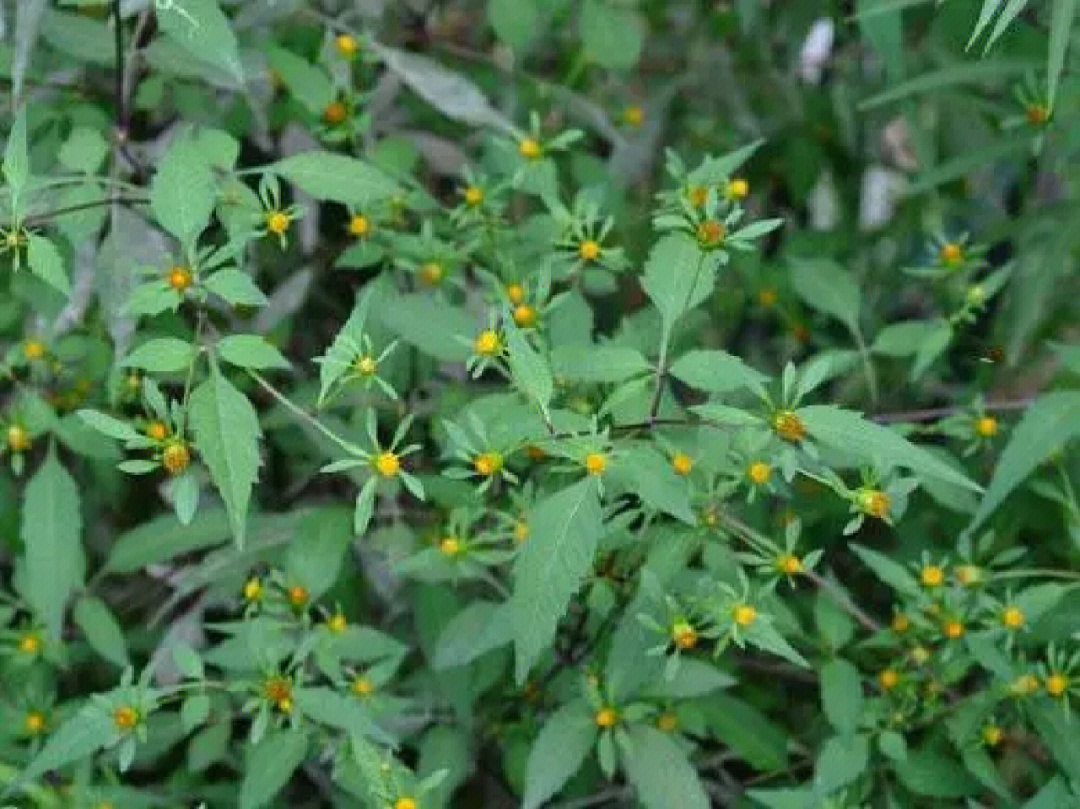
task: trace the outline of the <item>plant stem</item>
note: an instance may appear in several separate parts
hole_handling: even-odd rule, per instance
[[[337,446],[349,454],[363,457],[367,455],[358,447],[342,438],[324,425],[316,418],[290,400],[261,375],[252,369],[247,369],[248,374],[268,393],[277,401],[303,422],[317,431]]]

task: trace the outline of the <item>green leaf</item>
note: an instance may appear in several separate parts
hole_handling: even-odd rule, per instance
[[[1038,70],[1041,66],[1038,61],[1030,59],[995,60],[982,60],[971,62],[962,62],[939,69],[893,85],[889,89],[864,100],[858,104],[858,109],[866,110],[915,95],[941,89],[952,85],[995,81],[1013,75],[1019,75]]]
[[[919,594],[921,588],[915,578],[905,567],[882,554],[854,543],[850,543],[849,548],[874,572],[877,577],[900,593],[910,596],[915,596]]]
[[[23,214],[22,205],[22,197],[29,179],[29,162],[27,140],[26,107],[22,106],[17,111],[6,141],[2,167],[6,186],[10,189],[11,197],[12,218],[16,222],[20,222]]]
[[[213,175],[201,152],[191,136],[189,129],[176,136],[158,163],[156,172],[150,186],[150,204],[156,220],[162,227],[179,240],[186,252],[191,253],[198,236],[208,225],[215,202],[215,187]]]
[[[392,743],[392,739],[376,725],[368,709],[356,698],[328,687],[297,688],[294,695],[296,707],[304,716],[330,727],[343,729],[351,734],[363,736],[385,743]]]
[[[376,168],[358,159],[339,154],[322,151],[311,151],[290,156],[270,165],[272,170],[304,192],[319,200],[327,200],[356,205],[369,205],[386,200],[400,193],[397,183]]]
[[[27,783],[35,781],[47,772],[87,758],[96,752],[114,743],[118,736],[110,716],[95,703],[86,705],[76,714],[65,721],[49,735],[42,749],[19,774],[18,783]]]
[[[463,362],[470,356],[470,343],[477,329],[473,318],[464,310],[423,294],[410,294],[388,298],[382,302],[379,310],[383,323],[393,332],[425,353],[441,360],[453,362]]]
[[[169,514],[151,519],[120,535],[111,549],[106,564],[106,570],[116,573],[132,573],[150,565],[166,561],[176,556],[224,544],[229,538],[230,529],[227,514],[219,507],[201,509],[187,526],[179,525],[173,515]]]
[[[269,65],[275,70],[293,97],[315,115],[321,115],[326,106],[334,100],[335,91],[329,75],[323,70],[285,48],[270,46],[265,51]]]
[[[523,51],[540,34],[540,13],[535,0],[489,0],[487,7],[489,21],[499,39],[517,51]]]
[[[80,171],[90,174],[97,172],[101,168],[108,151],[108,144],[98,130],[83,126],[74,128],[59,150],[58,158],[63,165],[75,171]]]
[[[636,15],[628,10],[610,6],[600,0],[585,0],[580,17],[580,32],[584,49],[589,58],[600,66],[613,70],[630,70],[640,59],[643,42],[643,35]]]
[[[1052,110],[1056,96],[1059,80],[1064,64],[1066,51],[1077,11],[1077,0],[1053,0],[1050,23],[1050,39],[1048,53],[1047,71],[1048,75],[1048,103]]]
[[[70,295],[71,289],[70,284],[60,253],[52,241],[36,234],[30,233],[27,238],[27,262],[31,272],[43,281],[59,291],[65,295]]]
[[[807,306],[842,322],[852,334],[857,333],[861,298],[858,286],[850,273],[834,262],[826,259],[798,259],[791,261],[790,276],[793,289]]]
[[[268,300],[264,294],[247,274],[235,268],[226,268],[205,277],[201,283],[209,291],[219,296],[232,305],[256,307],[266,305]]]
[[[526,767],[525,786],[521,809],[536,809],[557,793],[571,776],[579,769],[595,740],[597,729],[588,706],[581,702],[574,702],[563,706],[548,717],[531,748]]]
[[[716,276],[716,258],[703,252],[689,236],[681,233],[664,235],[654,244],[647,259],[641,284],[645,292],[660,311],[666,333],[670,333],[672,326],[682,315],[705,300],[712,291]]]
[[[866,771],[869,763],[869,744],[865,735],[856,735],[848,737],[835,736],[827,740],[820,751],[815,767],[814,782],[815,790],[822,794],[829,793],[851,783]]]
[[[554,387],[551,371],[547,363],[531,345],[519,329],[510,325],[507,329],[506,337],[507,345],[507,361],[513,381],[538,407],[541,413],[547,418],[548,410],[553,395]]]
[[[1008,442],[1002,451],[992,477],[977,511],[965,531],[971,533],[1040,465],[1061,449],[1065,443],[1080,434],[1080,391],[1057,391],[1042,395],[1031,404],[1013,430]]]
[[[690,504],[689,493],[685,479],[678,476],[672,468],[671,463],[656,450],[649,446],[637,445],[629,448],[620,456],[617,471],[630,482],[629,490],[640,497],[643,503],[650,508],[665,512],[689,524],[696,524],[697,518]]]
[[[102,412],[90,409],[81,409],[76,413],[86,424],[111,438],[121,441],[137,440],[141,437],[138,432],[130,423],[119,420]]]
[[[796,412],[805,422],[809,435],[824,445],[861,458],[870,463],[908,468],[918,473],[920,477],[957,485],[978,492],[981,488],[955,467],[943,461],[935,454],[911,443],[891,428],[867,420],[857,413],[826,405],[800,407]]]
[[[585,479],[541,501],[534,509],[529,519],[530,535],[515,565],[515,585],[512,600],[517,680],[522,682],[542,651],[550,645],[558,623],[580,582],[591,569],[601,529],[602,516],[595,480]]]
[[[1060,703],[1045,697],[1041,697],[1029,702],[1026,707],[1026,712],[1032,725],[1057,763],[1072,782],[1080,784],[1080,720],[1074,712],[1064,710]]]
[[[240,809],[258,809],[271,801],[274,797],[289,781],[306,756],[308,745],[306,734],[300,729],[272,730],[257,744],[249,748],[245,763],[244,776],[240,787],[239,800]]]
[[[836,659],[823,666],[820,673],[822,703],[825,714],[831,725],[841,734],[846,736],[854,733],[857,728],[861,717],[864,701],[862,687],[862,679],[857,669],[846,660]]]
[[[712,694],[704,706],[708,725],[717,738],[754,768],[764,772],[777,771],[786,768],[788,737],[784,729],[774,723],[748,703],[725,694]]]
[[[747,365],[739,358],[720,350],[710,350],[694,349],[680,356],[671,366],[670,374],[691,387],[711,393],[724,393],[741,388],[745,388],[763,396],[765,392],[763,384],[768,377]]]
[[[646,809],[709,809],[710,804],[696,771],[681,748],[670,735],[648,726],[634,725],[628,729],[629,743],[626,760],[627,775],[635,787],[639,799]]]
[[[652,367],[638,349],[622,346],[564,343],[554,347],[550,355],[552,371],[557,378],[572,382],[601,383],[616,383],[652,370]]]
[[[426,731],[419,745],[419,762],[417,768],[417,777],[423,782],[430,778],[438,781],[424,794],[424,805],[436,809],[446,807],[456,789],[466,782],[476,768],[473,758],[471,734],[464,728],[435,725]]]
[[[484,601],[475,601],[465,607],[449,620],[440,633],[432,664],[437,670],[464,665],[493,649],[512,642],[512,616],[508,603],[496,603]]]
[[[256,412],[247,398],[228,382],[221,374],[215,363],[211,363],[211,376],[194,390],[190,398],[189,413],[195,437],[195,444],[225,504],[234,536],[239,547],[244,544],[248,504],[260,463],[258,442],[261,432]]]
[[[65,606],[70,595],[84,583],[86,561],[81,542],[82,519],[80,494],[75,481],[58,461],[54,447],[50,447],[48,455],[26,487],[23,503],[21,535],[24,547],[19,573],[20,587],[26,600],[52,640],[60,640]]]
[[[660,699],[685,699],[711,693],[719,689],[731,687],[738,682],[735,678],[721,671],[706,661],[691,657],[680,659],[677,670],[669,677],[664,677],[647,689],[647,695]]]
[[[901,783],[914,794],[938,798],[957,798],[978,793],[980,787],[973,777],[963,768],[961,764],[943,752],[928,746],[917,750],[911,750],[904,759],[893,761],[891,765]]]
[[[123,632],[116,618],[103,601],[95,597],[85,596],[76,603],[73,612],[73,618],[82,631],[92,649],[105,659],[121,667],[128,665],[129,661]]]
[[[243,81],[243,72],[237,41],[227,18],[215,0],[169,0],[169,2],[158,4],[156,18],[159,27],[198,60],[221,69],[232,77],[239,86]]]
[[[261,335],[240,334],[226,336],[217,343],[216,350],[221,359],[231,364],[245,368],[265,369],[270,368],[291,368],[290,363],[277,348],[269,343]]]
[[[137,347],[119,363],[123,367],[133,367],[148,371],[162,373],[173,373],[187,370],[195,356],[195,346],[188,342],[177,338],[167,337],[148,340]]]

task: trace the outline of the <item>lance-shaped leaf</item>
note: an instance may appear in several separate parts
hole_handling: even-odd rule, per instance
[[[180,241],[187,251],[193,250],[195,240],[208,224],[215,201],[215,187],[212,173],[194,140],[186,130],[175,138],[159,162],[150,189],[150,204],[155,218],[161,226]]]
[[[167,3],[157,3],[157,23],[165,33],[173,38],[193,56],[203,62],[223,70],[239,84],[243,81],[243,72],[237,41],[227,18],[215,0],[173,0]]]
[[[512,602],[517,678],[521,683],[541,653],[552,641],[559,621],[583,578],[591,568],[601,528],[602,517],[595,480],[585,479],[549,497],[537,505],[530,519],[531,534],[516,565],[516,579]]]
[[[252,487],[257,478],[259,459],[258,443],[261,432],[256,412],[246,397],[226,380],[215,363],[211,363],[211,374],[191,395],[189,411],[196,447],[224,501],[234,536],[238,545],[243,545],[248,506]]]
[[[399,192],[398,184],[376,168],[358,159],[339,154],[322,151],[311,151],[293,155],[275,163],[270,167],[283,178],[314,198],[350,204],[369,204],[388,199]]]
[[[627,754],[627,774],[635,787],[640,801],[646,809],[668,809],[673,806],[682,809],[708,809],[710,804],[697,774],[683,750],[673,739],[671,735],[644,725],[634,725],[629,730],[629,748]]]
[[[57,459],[54,448],[50,448],[49,454],[26,488],[23,505],[21,534],[25,550],[17,576],[25,598],[51,638],[59,640],[65,606],[70,594],[84,582],[85,557],[80,538],[82,522],[79,491],[75,481]]]
[[[592,713],[584,702],[572,702],[555,711],[547,720],[537,736],[529,755],[526,768],[525,790],[522,802],[523,809],[535,809],[552,797],[579,768],[593,745],[597,732]]]

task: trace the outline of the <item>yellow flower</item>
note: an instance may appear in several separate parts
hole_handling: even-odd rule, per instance
[[[332,632],[336,634],[343,633],[347,628],[347,621],[346,617],[342,612],[338,611],[326,619],[326,627]]]
[[[373,457],[372,464],[378,474],[385,478],[392,478],[399,474],[401,467],[400,457],[391,451],[387,450],[379,453]]]
[[[292,682],[286,678],[279,676],[272,676],[263,683],[263,694],[267,700],[283,713],[290,713],[292,709]]]
[[[941,262],[947,266],[954,267],[962,263],[964,258],[962,249],[959,244],[952,242],[948,242],[941,246],[939,255]]]
[[[453,536],[447,536],[440,541],[439,548],[442,553],[449,556],[457,555],[462,549],[459,539]]]
[[[465,188],[463,192],[463,197],[466,204],[471,207],[477,207],[484,201],[484,192],[479,186],[471,185]]]
[[[436,286],[441,282],[444,272],[442,266],[438,262],[432,261],[424,264],[420,267],[418,273],[422,281],[429,286]]]
[[[964,623],[959,620],[949,620],[942,625],[942,631],[946,638],[953,639],[958,639],[963,636],[965,629]]]
[[[778,294],[776,289],[772,287],[763,287],[758,294],[758,303],[765,308],[769,308],[775,305],[778,299]]]
[[[521,284],[513,282],[506,286],[506,293],[510,302],[515,305],[520,304],[524,301],[525,291]]]
[[[1026,621],[1026,617],[1023,611],[1018,607],[1014,605],[1009,605],[1003,611],[1001,615],[1001,620],[1004,626],[1010,629],[1018,629],[1022,627]]]
[[[878,673],[878,682],[883,691],[893,690],[899,682],[899,674],[895,669],[887,668]]]
[[[883,519],[888,516],[891,506],[891,498],[882,490],[871,489],[861,491],[859,499],[859,507],[865,514],[879,519]]]
[[[291,219],[287,212],[280,210],[274,210],[266,212],[265,221],[268,232],[279,236],[285,233],[288,229]]]
[[[519,544],[525,542],[529,536],[529,526],[524,520],[518,520],[515,524],[513,530],[513,536],[515,543]]]
[[[981,734],[983,742],[989,747],[995,747],[1000,743],[1004,735],[1003,730],[999,727],[993,724],[987,724],[982,730]]]
[[[1044,124],[1050,119],[1050,110],[1044,105],[1040,103],[1032,103],[1027,106],[1025,110],[1025,116],[1028,123],[1033,126],[1039,126]]]
[[[694,207],[699,208],[704,206],[708,197],[708,189],[703,186],[692,186],[687,192],[687,196],[690,202]]]
[[[513,318],[516,325],[521,328],[530,328],[536,325],[538,318],[538,314],[536,308],[527,303],[521,303],[516,306],[513,311]]]
[[[154,420],[149,423],[145,429],[146,436],[155,441],[163,441],[169,434],[169,430],[166,424],[158,420]]]
[[[256,577],[252,577],[243,585],[243,596],[246,601],[253,603],[262,599],[263,589],[261,581]]]
[[[594,452],[586,455],[584,461],[584,465],[586,470],[589,475],[598,476],[604,473],[608,466],[608,459],[606,455],[602,453]]]
[[[348,34],[340,34],[335,37],[334,43],[335,48],[341,57],[349,58],[355,55],[359,47],[356,38]]]
[[[594,713],[594,722],[598,728],[609,728],[615,725],[619,719],[617,711],[610,707],[603,707]]]
[[[350,218],[348,226],[349,233],[353,236],[358,238],[362,238],[370,234],[372,227],[371,221],[367,217],[362,214],[353,214]]]
[[[11,452],[24,452],[30,449],[31,443],[30,436],[24,428],[17,424],[13,424],[9,426],[6,434],[8,447]]]
[[[779,437],[792,443],[799,443],[804,439],[807,433],[806,425],[800,416],[791,410],[783,410],[776,413],[773,418],[773,429]]]
[[[699,241],[703,246],[714,246],[720,243],[726,234],[726,229],[723,223],[714,219],[709,219],[701,222],[697,227],[696,233]]]
[[[490,477],[498,473],[501,469],[503,465],[503,460],[500,454],[495,452],[485,452],[477,455],[472,461],[473,467],[476,473],[486,477]]]
[[[411,797],[399,797],[395,802],[392,809],[417,809],[417,802]]]
[[[542,152],[541,146],[537,140],[531,137],[527,137],[520,140],[518,144],[518,153],[523,157],[530,160],[534,160],[540,157]]]
[[[375,374],[377,370],[377,361],[371,356],[365,354],[356,359],[353,365],[354,369],[360,374],[364,376],[371,376]]]
[[[764,485],[770,480],[772,472],[772,467],[768,463],[761,461],[755,461],[748,466],[747,471],[748,478],[754,483],[758,485]]]
[[[23,724],[26,732],[33,735],[38,735],[46,731],[47,725],[47,720],[45,715],[41,711],[35,710],[31,710],[25,715]]]
[[[923,567],[920,572],[920,581],[926,587],[931,588],[940,586],[944,581],[945,576],[942,568],[936,565],[928,564]]]
[[[693,462],[689,455],[680,452],[671,457],[671,465],[673,470],[677,475],[684,476],[688,475],[692,470]]]
[[[678,728],[678,718],[672,711],[665,711],[658,716],[656,722],[656,727],[663,732],[672,732]]]
[[[341,101],[333,101],[326,106],[322,113],[322,120],[329,125],[334,125],[342,123],[346,118],[348,114],[346,106]]]
[[[632,104],[624,108],[622,116],[624,121],[628,124],[634,127],[639,127],[644,121],[644,110],[639,104]]]
[[[1065,693],[1069,686],[1069,681],[1068,677],[1060,673],[1052,673],[1045,679],[1045,687],[1048,694],[1053,697],[1060,697]]]
[[[498,333],[492,329],[488,329],[481,331],[474,341],[473,346],[475,353],[481,356],[494,356],[501,348],[502,342]]]
[[[299,585],[291,585],[286,592],[286,598],[290,605],[295,609],[301,609],[306,605],[310,598],[310,594],[306,587]]]
[[[955,568],[954,572],[954,576],[957,582],[964,586],[970,586],[978,583],[981,579],[981,570],[977,566],[971,565],[962,565]]]
[[[986,438],[991,438],[997,434],[999,427],[997,419],[989,415],[985,415],[975,420],[974,430],[979,437]]]
[[[19,652],[26,655],[31,656],[37,655],[41,651],[42,645],[42,641],[40,636],[33,632],[27,632],[20,637],[17,646]]]
[[[186,469],[190,462],[191,458],[190,451],[187,446],[183,441],[178,440],[170,443],[166,446],[162,452],[161,461],[163,468],[171,475],[176,475]]]
[[[588,262],[595,261],[600,255],[601,249],[598,243],[591,239],[586,239],[579,244],[578,253],[581,259]]]
[[[114,709],[113,714],[113,723],[117,730],[126,732],[134,728],[139,719],[138,713],[134,707],[124,704]]]
[[[897,613],[893,618],[891,622],[891,627],[895,633],[901,634],[907,631],[911,625],[910,620],[904,613]]]
[[[370,696],[375,690],[375,685],[370,679],[364,676],[358,675],[352,681],[350,687],[353,693],[358,696],[365,697]]]
[[[732,608],[732,617],[735,623],[740,626],[745,628],[753,624],[756,619],[758,614],[756,608],[748,604],[739,604]]]
[[[45,355],[45,348],[44,344],[36,340],[28,340],[23,343],[22,348],[25,357],[29,360],[34,360],[39,359]]]
[[[693,648],[697,643],[699,638],[698,633],[687,621],[679,621],[674,624],[671,629],[671,637],[676,647],[682,650],[688,650]]]
[[[742,178],[733,178],[728,182],[727,190],[728,196],[733,199],[743,199],[747,197],[750,189],[748,181]]]
[[[787,575],[795,575],[803,571],[803,564],[799,557],[789,553],[779,556],[777,562],[777,566],[780,571]]]

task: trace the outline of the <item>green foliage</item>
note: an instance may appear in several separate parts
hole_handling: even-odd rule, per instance
[[[27,0],[4,18],[0,255],[0,804],[21,809],[141,807],[438,809],[578,807],[829,809],[1056,809],[1080,802],[1080,444],[1078,217],[1080,101],[1075,0],[865,0],[852,4],[595,0],[308,4],[167,0],[138,4]]]

